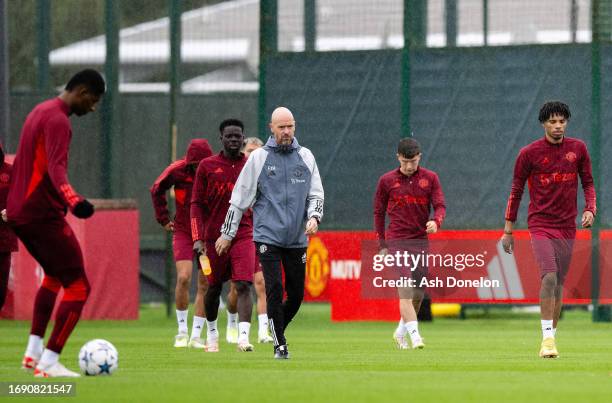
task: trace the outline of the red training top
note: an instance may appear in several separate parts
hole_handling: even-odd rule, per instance
[[[216,241],[220,235],[220,230],[224,222],[230,203],[231,194],[238,177],[247,160],[246,156],[242,155],[240,159],[234,160],[227,158],[222,151],[216,155],[205,159],[200,162],[196,174],[191,204],[192,236],[193,240]],[[245,236],[252,237],[253,226],[252,221],[252,213],[250,209],[243,214],[235,240]],[[205,229],[203,234],[200,230],[202,223]]]
[[[38,104],[29,114],[22,129],[20,140],[13,167],[13,174],[7,201],[7,214],[10,223],[17,225],[24,224],[32,221],[64,216],[67,207],[72,210],[77,203],[83,200],[83,197],[77,194],[69,183],[67,176],[67,168],[69,148],[72,135],[71,125],[69,119],[70,109],[68,105],[58,97]]]
[[[430,219],[430,212],[433,205],[434,215],[433,219],[440,228],[444,219],[446,210],[443,192],[437,174],[420,166],[413,175],[407,176],[401,173],[399,168],[386,173],[380,177],[375,195],[374,206],[374,225],[382,248],[386,239],[423,239],[427,237],[426,224]],[[385,214],[389,214],[390,222],[385,234]]]
[[[203,139],[193,139],[190,143],[185,157],[169,165],[156,180],[150,190],[157,222],[163,226],[170,222],[169,213],[167,205],[166,192],[174,185],[176,212],[174,220],[175,226],[175,231],[181,231],[190,234],[190,215],[189,206],[190,202],[195,170],[201,160],[212,155],[212,150],[207,140]],[[192,165],[191,169],[187,168]]]
[[[505,220],[515,222],[526,180],[528,183],[530,199],[528,214],[528,227],[576,228],[577,211],[577,183],[579,175],[582,185],[586,204],[585,211],[591,211],[595,216],[596,210],[596,195],[592,175],[590,158],[585,144],[581,140],[565,137],[560,144],[552,144],[544,137],[521,149],[516,161],[511,191],[506,209]]]
[[[6,208],[6,203],[9,189],[9,185],[12,171],[12,165],[5,162],[5,155],[2,147],[0,144],[0,211]],[[0,220],[0,252],[11,252],[17,250],[17,237],[7,223]]]

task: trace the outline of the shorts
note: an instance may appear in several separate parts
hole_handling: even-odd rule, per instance
[[[394,279],[405,278],[409,278],[413,280],[414,287],[397,288],[400,298],[412,298],[411,288],[426,288],[426,284],[421,286],[422,280],[427,278],[428,273],[427,260],[427,254],[429,250],[429,244],[427,239],[412,239],[408,240],[394,240],[388,241],[389,254],[394,255],[399,252],[401,256],[405,257],[405,252],[416,257],[418,262],[417,267],[411,267],[409,263],[415,260],[408,258],[409,265],[398,267],[394,269]],[[404,257],[401,262],[405,262]]]
[[[191,234],[189,232],[181,231],[174,231],[172,237],[174,258],[175,262],[179,261],[184,260],[192,261],[194,256],[193,245]]]
[[[576,228],[529,228],[531,239],[532,249],[537,263],[539,267],[541,277],[548,273],[557,273],[560,280],[564,279],[569,269],[576,233]]]
[[[211,274],[207,276],[208,280],[210,286],[218,285],[230,280],[235,281],[244,281],[253,282],[253,276],[255,269],[255,247],[253,241],[249,236],[241,239],[234,239],[228,252],[221,256],[217,255],[215,248],[215,241],[206,241],[206,253],[210,261],[211,267]]]
[[[85,277],[83,258],[80,246],[74,233],[69,225],[63,217],[56,218],[19,225],[13,227],[14,231],[31,255],[41,266],[45,274],[60,281],[63,287],[67,287],[78,278]]]

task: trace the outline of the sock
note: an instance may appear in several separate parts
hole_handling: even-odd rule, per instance
[[[553,320],[541,320],[541,324],[543,337],[544,339],[546,338],[553,337],[554,339],[553,324]]]
[[[552,330],[553,333],[553,337],[556,337],[556,330],[558,329],[554,328]]]
[[[251,323],[247,322],[239,322],[238,326],[239,330],[239,333],[238,342],[248,342],[249,340],[249,335]]]
[[[400,319],[398,326],[395,331],[395,335],[402,337],[405,336],[407,330],[405,326],[406,322],[401,318]]]
[[[29,337],[25,355],[26,355],[37,360],[40,360],[44,349],[43,340],[40,336],[31,334]]]
[[[218,339],[219,335],[217,325],[217,320],[211,321],[206,320],[207,328],[207,339]]]
[[[267,335],[268,333],[268,319],[267,314],[259,314],[258,317],[258,328],[259,334],[263,334]]]
[[[193,320],[193,324],[191,336],[191,339],[197,338],[201,338],[201,333],[204,326],[205,321],[204,317],[195,316],[194,314]]]
[[[227,326],[229,328],[237,328],[238,324],[238,313],[231,313],[228,311],[227,310],[227,315],[228,319]]]
[[[55,317],[55,322],[52,333],[47,343],[47,349],[51,350],[59,354],[62,350],[68,338],[78,323],[85,301],[70,301],[63,300],[58,307]]]
[[[59,361],[59,353],[57,353],[53,351],[46,348],[43,353],[39,362],[38,366],[42,369],[47,369]]]
[[[52,290],[43,286],[39,288],[35,298],[34,309],[30,334],[44,337],[45,332],[51,317],[57,296],[57,290]]]
[[[187,322],[188,314],[188,310],[179,310],[177,309],[176,311],[178,327],[178,333],[181,334],[188,334],[188,327]]]
[[[421,337],[418,330],[418,322],[416,321],[411,321],[409,322],[405,322],[404,326],[406,331],[409,335],[411,339],[412,343],[413,342],[420,339]]]

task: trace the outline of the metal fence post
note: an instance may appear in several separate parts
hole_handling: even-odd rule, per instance
[[[259,83],[258,106],[258,117],[259,137],[266,138],[268,133],[267,126],[268,120],[266,108],[267,108],[266,89],[267,57],[277,52],[278,48],[277,38],[278,34],[277,0],[261,0],[260,5],[260,39]]]
[[[51,28],[51,23],[50,0],[37,0],[36,7],[36,34],[37,54],[36,58],[37,78],[37,91],[41,94],[46,95],[50,90],[50,74],[49,59]]]

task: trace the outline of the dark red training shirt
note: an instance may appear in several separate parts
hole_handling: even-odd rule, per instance
[[[20,140],[13,167],[13,171],[7,203],[7,214],[10,223],[18,225],[36,220],[63,216],[66,207],[73,209],[83,198],[74,191],[67,178],[67,170],[69,147],[72,135],[71,126],[69,119],[70,110],[67,104],[59,98],[54,98],[37,105],[28,115],[22,129]]]
[[[581,140],[565,137],[561,143],[557,144],[551,143],[544,137],[521,149],[516,161],[511,191],[506,210],[505,219],[512,222],[516,221],[518,209],[524,189],[525,182],[528,181],[530,200],[528,212],[528,227],[576,228],[577,211],[577,191],[578,177],[580,177],[586,202],[585,210],[596,214],[596,195],[592,175],[590,158],[585,144]]]
[[[374,201],[374,219],[375,229],[382,247],[385,240],[398,239],[421,239],[427,237],[426,228],[426,223],[433,219],[440,228],[444,219],[446,210],[443,192],[437,174],[420,166],[413,175],[407,176],[401,173],[399,168],[382,175],[379,180]],[[389,226],[385,232],[385,214],[389,215],[390,221]],[[429,218],[432,205],[434,210],[433,218]]]
[[[0,144],[0,211],[6,208],[6,204],[9,188],[10,180],[12,172],[12,165],[5,162],[5,155],[2,147]],[[0,252],[11,252],[17,250],[17,237],[7,223],[0,220]]]
[[[202,160],[197,170],[191,203],[192,235],[193,240],[216,241],[220,235],[220,230],[224,222],[230,203],[231,194],[237,179],[247,159],[244,155],[238,160],[228,159],[222,152],[214,156]],[[247,209],[242,218],[235,239],[245,236],[252,237],[252,212]],[[203,235],[200,230],[202,223],[205,229]]]
[[[167,167],[157,179],[150,190],[155,212],[156,219],[161,225],[165,225],[170,222],[169,213],[167,203],[166,192],[174,185],[176,212],[174,221],[175,225],[175,231],[182,231],[187,233],[191,233],[190,226],[190,205],[194,174],[188,169],[188,165],[195,164],[194,171],[201,160],[212,155],[212,150],[207,140],[203,139],[195,139],[190,142],[185,158],[176,161]]]

